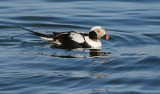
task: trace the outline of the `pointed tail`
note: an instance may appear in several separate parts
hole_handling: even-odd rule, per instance
[[[13,25],[24,30],[31,32],[31,33],[40,37],[44,39],[50,40],[54,40],[54,37],[51,35],[47,35],[33,31],[22,27],[14,24]]]

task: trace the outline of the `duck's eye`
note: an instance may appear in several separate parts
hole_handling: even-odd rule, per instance
[[[100,31],[97,32],[100,33]]]

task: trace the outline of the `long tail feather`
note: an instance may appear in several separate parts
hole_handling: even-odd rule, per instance
[[[14,24],[14,26],[15,26],[24,30],[31,32],[31,33],[40,37],[44,39],[50,40],[54,40],[54,37],[51,35],[47,35],[33,31],[22,27]]]

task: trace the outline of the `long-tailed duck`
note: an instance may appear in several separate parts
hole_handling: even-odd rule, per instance
[[[53,32],[53,35],[48,35],[40,33],[27,29],[24,28],[16,25],[14,26],[21,28],[30,32],[32,32],[32,34],[36,35],[44,39],[50,40],[53,41],[54,44],[59,44],[65,47],[70,48],[98,48],[102,46],[102,45],[99,39],[103,37],[105,37],[105,39],[109,39],[109,37],[106,33],[104,28],[100,26],[98,26],[92,27],[89,33],[90,34],[83,32],[75,31],[59,32]]]

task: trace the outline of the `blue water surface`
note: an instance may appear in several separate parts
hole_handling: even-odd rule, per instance
[[[160,0],[0,0],[0,94],[160,94],[160,30]],[[87,32],[89,32],[91,27],[96,26],[103,26],[106,30],[107,34],[112,38],[108,40],[101,39],[103,46],[101,50],[93,49],[63,49],[54,47],[52,43],[42,39],[24,30],[17,28],[13,24],[19,25],[28,29],[47,34],[54,31],[60,32],[72,30]]]

